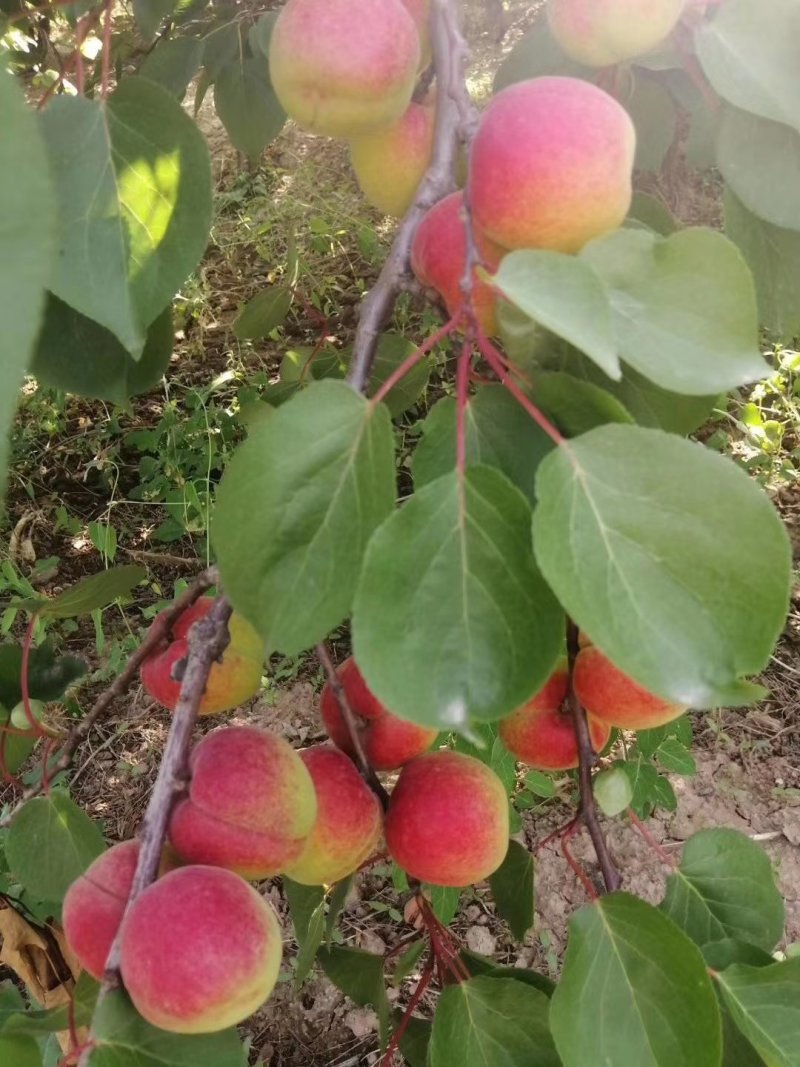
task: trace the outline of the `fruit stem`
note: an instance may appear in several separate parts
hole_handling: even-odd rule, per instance
[[[381,1061],[380,1067],[390,1067],[396,1052],[408,1026],[412,1014],[432,980],[436,956],[431,952],[427,959],[417,985],[409,1000],[401,1020],[396,1029]]]
[[[613,892],[620,888],[621,877],[612,859],[600,824],[592,787],[592,770],[597,758],[592,745],[586,713],[576,695],[574,687],[574,666],[579,651],[578,628],[572,620],[567,621],[567,646],[569,670],[569,679],[567,701],[575,732],[579,755],[580,818],[586,826],[592,840],[605,884],[606,891]]]
[[[359,771],[363,779],[378,798],[385,813],[388,807],[389,795],[378,778],[376,772],[369,762],[363,747],[355,716],[350,705],[345,689],[342,685],[327,646],[323,641],[316,646],[316,654],[325,673],[327,681],[336,701],[343,719],[347,727]]]
[[[399,225],[393,244],[375,285],[364,300],[354,341],[352,361],[347,381],[355,391],[363,393],[367,387],[382,328],[390,316],[399,295],[409,285],[412,242],[417,226],[427,210],[456,188],[455,171],[460,143],[472,135],[475,111],[467,90],[464,74],[467,47],[459,26],[459,0],[432,0],[430,18],[433,64],[437,85],[435,130],[431,162],[417,190],[414,202]]]
[[[61,771],[68,769],[77,750],[97,722],[117,699],[124,695],[136,676],[142,663],[155,651],[171,631],[182,614],[219,580],[216,568],[211,567],[201,573],[173,604],[170,608],[156,618],[142,642],[129,659],[124,669],[109,688],[103,691],[91,708],[68,737],[45,776],[50,780]],[[22,806],[29,800],[42,792],[42,784],[29,788],[18,802],[0,822],[0,829],[8,827]],[[0,747],[5,740],[0,730]]]

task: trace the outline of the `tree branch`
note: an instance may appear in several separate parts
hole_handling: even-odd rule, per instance
[[[364,392],[368,382],[381,331],[392,312],[396,300],[410,280],[410,260],[413,238],[418,225],[426,211],[455,188],[455,170],[460,144],[471,136],[476,120],[476,114],[466,89],[464,71],[468,51],[459,26],[457,11],[459,0],[431,0],[430,21],[434,68],[437,86],[435,132],[431,163],[418,188],[413,204],[401,222],[390,251],[374,287],[364,300],[355,339],[348,382],[357,392]]]
[[[172,605],[155,619],[142,642],[130,657],[123,671],[115,680],[98,698],[89,711],[71,733],[58,753],[52,765],[47,767],[45,777],[51,780],[56,774],[69,768],[75,753],[97,722],[108,710],[113,702],[125,694],[143,663],[169,635],[181,615],[212,586],[218,583],[217,567],[210,567],[199,575],[175,601]],[[28,789],[14,807],[0,822],[0,829],[8,826],[24,803],[41,793],[42,789],[41,785]]]
[[[126,915],[139,894],[156,879],[168,826],[169,817],[175,800],[186,788],[188,780],[188,762],[193,730],[210,671],[213,665],[222,655],[230,640],[228,628],[232,608],[225,596],[219,596],[206,616],[194,623],[188,634],[189,650],[179,696],[160,767],[139,834],[141,844],[135,873],[126,908]],[[109,953],[103,981],[97,1003],[120,985],[120,963],[121,931],[124,925],[124,917]],[[80,1060],[81,1067],[89,1062],[90,1048]]]
[[[361,776],[380,801],[384,811],[388,808],[389,795],[377,776],[367,757],[363,747],[355,715],[349,703],[347,695],[338,675],[326,644],[322,642],[316,646],[316,653],[326,675],[327,682],[336,701],[343,719],[347,727]]]
[[[575,731],[579,754],[580,818],[586,826],[594,846],[607,891],[612,892],[620,888],[621,878],[611,857],[599,820],[592,787],[592,769],[597,757],[593,749],[586,714],[575,693],[573,681],[575,661],[579,651],[578,628],[570,619],[567,625],[567,644],[569,671],[568,705]]]

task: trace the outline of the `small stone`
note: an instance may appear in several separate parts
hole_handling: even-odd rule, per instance
[[[356,1008],[346,1013],[343,1019],[343,1023],[353,1034],[357,1039],[362,1039],[374,1033],[377,1029],[377,1015],[371,1008]]]
[[[466,942],[469,949],[474,952],[482,955],[491,956],[496,952],[496,939],[484,926],[474,926],[469,928],[466,934]]]

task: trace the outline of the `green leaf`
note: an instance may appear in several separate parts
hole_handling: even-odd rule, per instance
[[[635,168],[643,170],[660,171],[666,154],[673,142],[676,130],[677,114],[671,95],[659,81],[645,73],[642,68],[634,68],[632,93],[622,102],[634,122],[637,131]]]
[[[599,773],[593,780],[593,791],[596,802],[604,814],[609,817],[615,817],[627,809],[633,801],[633,785],[629,776],[621,767],[613,767]]]
[[[15,1067],[42,1067],[42,1057],[36,1041],[31,1037],[7,1035],[0,1032],[0,1062]]]
[[[675,811],[677,808],[677,798],[673,788],[668,779],[661,775],[656,775],[652,787],[650,798],[654,807],[661,807],[669,811]]]
[[[546,19],[539,17],[531,29],[524,34],[504,60],[495,77],[493,92],[497,93],[504,88],[519,81],[538,76],[549,75],[564,75],[580,77],[586,77],[588,69],[566,57],[552,36]]]
[[[793,230],[783,229],[773,226],[747,209],[731,189],[726,189],[724,195],[726,232],[740,249],[753,273],[758,297],[760,319],[764,325],[778,336],[789,339],[800,333],[800,232]]]
[[[407,949],[397,957],[397,961],[392,974],[392,980],[396,986],[406,979],[414,970],[427,947],[426,941],[421,940],[415,942]]]
[[[460,956],[468,971],[472,977],[483,976],[496,979],[509,979],[523,983],[539,990],[550,998],[555,989],[556,985],[550,978],[531,969],[499,965],[489,957],[478,954],[466,949],[462,949]]]
[[[163,19],[171,13],[176,6],[176,0],[133,0],[133,10],[134,18],[143,38],[149,41],[154,37]]]
[[[735,706],[752,702],[759,689],[739,679],[764,669],[783,626],[787,608],[791,566],[787,534],[768,498],[738,466],[696,444],[649,429],[610,424],[565,444],[542,463],[537,476],[538,503],[534,517],[534,546],[541,571],[572,619],[619,668],[649,690],[685,707]]]
[[[69,1028],[71,1018],[75,1027],[90,1026],[99,991],[99,983],[84,970],[76,983],[71,1004],[47,1010],[32,1010],[24,1011],[24,1004],[13,1014],[6,1018],[5,1025],[2,1024],[2,1009],[0,1009],[0,1027],[4,1032],[32,1036],[63,1032]]]
[[[694,776],[697,772],[696,761],[689,750],[676,738],[669,738],[660,745],[655,754],[656,760],[664,770],[686,776]]]
[[[776,886],[770,859],[761,848],[744,835],[732,829],[718,828],[697,832],[686,842],[680,866],[669,878],[662,908],[699,946],[726,939],[737,939],[748,942],[768,952],[774,948],[782,934],[785,916],[782,898]]]
[[[238,20],[234,18],[220,23],[209,31],[203,39],[204,45],[204,66],[211,84],[219,77],[223,69],[238,57],[244,55],[245,41],[241,31],[243,27]]]
[[[496,469],[480,466],[469,468],[461,481],[455,472],[428,484],[381,526],[369,544],[353,609],[354,654],[372,692],[400,718],[453,731],[467,726],[471,718],[490,721],[514,711],[545,683],[562,648],[563,614],[536,569],[530,547],[528,502]]]
[[[105,849],[103,837],[98,827],[69,798],[63,791],[52,789],[49,795],[29,800],[12,820],[6,841],[6,854],[10,868],[23,886],[34,897],[48,901],[60,901],[69,887]]]
[[[273,91],[269,76],[269,66],[261,56],[245,58],[237,55],[232,61],[223,67],[216,77],[214,88],[214,101],[216,110],[234,146],[252,159],[257,158],[265,147],[281,132],[286,120],[286,114]]]
[[[28,665],[29,697],[46,702],[59,700],[69,686],[86,673],[87,668],[84,662],[72,656],[57,656],[52,639],[48,639],[37,648],[31,650]],[[10,709],[22,699],[20,681],[22,658],[22,648],[16,644],[0,644],[0,702]]]
[[[151,1026],[138,1016],[124,992],[116,991],[107,996],[99,1007],[93,1023],[93,1035],[98,1046],[89,1056],[89,1067],[247,1067],[248,1057],[234,1028],[213,1033],[189,1036],[171,1033]]]
[[[2,751],[5,770],[11,775],[16,775],[34,750],[39,740],[36,736],[32,737],[20,736],[3,732],[0,738],[0,751]],[[12,709],[0,704],[0,727],[9,726]]]
[[[630,806],[640,818],[646,817],[650,812],[655,801],[655,793],[659,779],[658,773],[654,765],[648,760],[638,757],[621,761],[616,761],[612,766],[621,768],[628,776],[632,785],[633,793]]]
[[[325,937],[328,944],[330,944],[338,918],[346,902],[354,880],[354,875],[350,875],[336,883],[330,895],[328,906],[328,911],[325,923]]]
[[[565,1067],[581,1067],[599,1063],[622,1067],[716,1067],[721,1061],[721,1024],[716,998],[700,952],[662,912],[626,893],[613,893],[580,910],[572,917],[562,978],[552,998],[550,1020],[556,1044]]]
[[[211,217],[211,178],[208,151],[201,133],[174,97],[147,78],[126,77],[105,104],[78,96],[58,96],[40,116],[60,207],[59,249],[49,286],[57,297],[112,332],[135,359],[142,353],[147,328],[163,310],[200,259],[205,248]]]
[[[738,964],[716,975],[723,999],[736,1025],[763,1058],[768,1067],[798,1067],[800,1063],[800,959],[792,959],[766,967],[759,968]]]
[[[0,1030],[3,1030],[6,1021],[9,1017],[21,1012],[25,1012],[25,1002],[21,994],[15,985],[10,980],[0,981]]]
[[[71,618],[90,614],[93,610],[105,608],[119,598],[128,595],[146,576],[146,569],[138,565],[125,565],[103,571],[83,579],[65,590],[56,597],[39,601],[20,601],[21,606],[27,606],[41,617],[52,618]]]
[[[714,19],[703,24],[695,35],[695,48],[703,70],[717,93],[735,106],[773,120],[800,127],[798,104],[800,97],[800,70],[797,63],[796,43],[800,38],[800,10],[794,0],[770,0],[768,15],[762,5],[752,0],[728,0],[719,7]],[[754,154],[751,165],[756,169],[761,161]]]
[[[634,421],[621,402],[609,392],[594,383],[560,372],[541,372],[536,374],[531,393],[535,402],[556,424],[568,436],[577,436],[598,426],[611,422],[630,423]],[[537,425],[525,414],[530,426]]]
[[[758,348],[758,322],[753,279],[737,247],[722,235],[709,229],[689,228],[665,238],[643,230],[623,229],[589,243],[580,254],[581,260],[593,267],[607,285],[618,354],[623,360],[664,389],[696,396],[716,394],[762,378],[769,372]]]
[[[427,895],[430,899],[432,907],[436,916],[443,925],[448,926],[454,919],[458,911],[461,897],[462,889],[455,887],[448,887],[426,884],[424,888]]]
[[[499,269],[492,279],[492,284],[529,317],[582,351],[610,377],[617,380],[621,377],[617,347],[608,295],[604,286],[589,262],[572,255],[542,250],[514,251],[502,259]]]
[[[269,55],[269,48],[272,31],[278,15],[277,11],[269,11],[262,14],[250,28],[248,32],[248,41],[254,56],[262,56],[268,59]]]
[[[388,1030],[389,1008],[383,973],[383,956],[369,953],[362,950],[335,946],[319,950],[319,961],[327,977],[358,1006],[370,1005],[377,1011],[382,1046],[385,1042]]]
[[[727,938],[722,940],[711,941],[700,946],[706,965],[716,971],[722,971],[735,964],[745,964],[758,967],[769,966],[775,962],[775,958],[768,952],[749,943]]]
[[[4,69],[0,69],[0,240],[3,252],[0,258],[0,450],[0,503],[4,492],[8,452],[7,440],[16,407],[19,387],[38,333],[44,306],[45,290],[51,270],[56,224],[53,195],[46,156],[36,123],[35,113],[26,103],[21,89]]]
[[[726,182],[748,209],[775,227],[800,231],[800,132],[788,126],[727,106],[722,114],[717,141],[717,163]]]
[[[317,951],[322,943],[325,926],[325,904],[323,899],[317,906],[311,916],[295,962],[295,988],[299,987],[310,972],[313,966]]]
[[[548,1025],[549,1001],[539,990],[512,980],[477,977],[444,989],[437,1006],[429,1050],[430,1067],[513,1067],[559,1067],[560,1063]]]
[[[412,1016],[407,1022],[405,1031],[399,1042],[400,1051],[410,1067],[428,1067],[428,1052],[432,1031],[432,1024],[426,1020]],[[399,1025],[403,1014],[395,1011],[394,1016],[395,1026]]]
[[[324,900],[325,894],[322,886],[306,886],[295,882],[284,875],[282,881],[284,894],[287,899],[295,931],[295,936],[298,946],[302,947],[308,939],[310,926],[314,915]]]
[[[660,198],[646,193],[638,192],[634,194],[628,218],[640,222],[656,233],[664,237],[668,237],[677,230],[678,226],[674,218],[665,204]]]
[[[535,475],[539,462],[553,449],[553,443],[501,384],[491,384],[480,386],[469,400],[465,413],[466,457],[468,466],[483,464],[499,469],[531,502],[535,503]],[[444,397],[436,403],[422,424],[422,437],[413,455],[412,468],[416,490],[420,489],[436,479],[454,470],[456,459],[456,403],[453,397]]]
[[[543,798],[548,799],[554,797],[556,793],[553,781],[548,775],[536,770],[529,770],[525,776],[525,782],[526,788],[536,795]]]
[[[222,478],[212,523],[212,535],[225,588],[235,606],[262,634],[269,648],[292,656],[326,637],[349,613],[368,539],[393,507],[395,494],[393,440],[388,411],[381,405],[374,409],[345,383],[331,380],[315,383],[278,408],[268,420],[252,428],[246,442],[237,449]]]
[[[292,290],[282,286],[274,286],[257,294],[244,307],[235,321],[233,329],[237,339],[258,339],[266,337],[285,322],[291,308],[293,297]]]
[[[763,1067],[764,1061],[736,1026],[727,1010],[722,1006],[723,1038],[723,1067]]]
[[[523,941],[534,920],[534,865],[532,856],[527,849],[516,841],[511,840],[505,859],[499,868],[490,876],[489,880],[498,915],[507,922],[515,938],[519,941]]]
[[[203,61],[204,44],[201,39],[185,36],[180,37],[169,37],[159,42],[155,49],[147,56],[138,73],[159,85],[172,95],[182,100],[192,79]]]
[[[33,357],[31,371],[43,385],[86,396],[123,404],[132,396],[148,391],[158,384],[169,365],[173,347],[173,324],[171,307],[167,307],[148,328],[144,349],[139,360],[134,360],[112,333],[50,294],[48,298],[44,322]]]
[[[415,350],[416,346],[401,335],[386,333],[381,336],[370,375],[367,392],[372,397],[388,379]],[[415,405],[427,387],[431,371],[430,357],[425,357],[419,362],[392,388],[383,401],[388,408],[392,419],[396,419],[407,410]]]

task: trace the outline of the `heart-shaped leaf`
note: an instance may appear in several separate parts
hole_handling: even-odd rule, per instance
[[[797,1067],[800,1062],[800,957],[765,967],[755,967],[737,964],[716,975],[724,1002],[735,1024],[770,1067]]]
[[[785,620],[791,577],[790,551],[785,529],[766,495],[738,466],[697,444],[656,431],[616,424],[602,427],[564,444],[541,463],[537,479],[538,502],[534,517],[534,544],[539,567],[566,610],[582,629],[619,668],[649,690],[681,705],[701,708],[751,703],[761,690],[741,680],[764,669]]]

